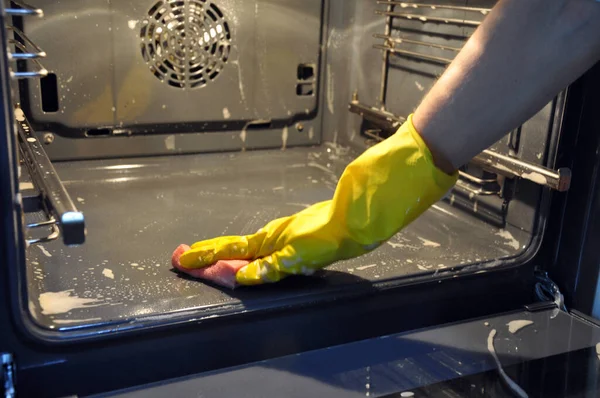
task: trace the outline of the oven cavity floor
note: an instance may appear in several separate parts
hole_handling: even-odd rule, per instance
[[[55,167],[71,196],[85,216],[88,234],[86,243],[78,247],[65,247],[60,240],[27,248],[29,308],[33,319],[43,328],[68,329],[84,326],[129,323],[162,315],[202,309],[207,316],[228,313],[235,310],[251,310],[286,304],[335,290],[369,288],[380,282],[420,274],[431,276],[458,265],[478,263],[515,255],[528,243],[528,235],[519,231],[498,230],[444,203],[438,204],[405,230],[374,252],[360,258],[338,263],[312,277],[293,277],[276,285],[239,289],[233,292],[205,284],[174,272],[170,264],[172,252],[178,245],[223,235],[251,234],[273,219],[294,213],[312,204],[332,197],[338,176],[352,158],[348,151],[338,147],[326,145],[318,148],[303,148],[222,154],[209,154],[118,160],[85,161],[57,163]]]

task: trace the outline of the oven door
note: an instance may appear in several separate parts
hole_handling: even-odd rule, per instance
[[[415,397],[558,396],[600,396],[600,325],[580,316],[563,312],[549,304],[493,316],[411,332],[389,335],[357,342],[192,376],[99,396],[125,398],[174,396],[179,397],[307,397]]]

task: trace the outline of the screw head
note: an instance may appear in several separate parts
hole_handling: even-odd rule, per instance
[[[50,133],[45,133],[43,137],[43,142],[47,145],[48,145],[53,143],[55,138],[54,134]]]
[[[302,132],[304,129],[304,125],[301,123],[297,123],[296,125],[296,129],[300,132]]]

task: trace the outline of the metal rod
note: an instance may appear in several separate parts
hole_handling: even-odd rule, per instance
[[[82,213],[78,211],[76,207],[57,174],[42,145],[35,135],[33,130],[23,115],[17,117],[17,125],[19,141],[22,157],[34,183],[50,216],[60,227],[64,243],[68,245],[84,244],[86,234],[84,218]]]
[[[23,59],[27,60],[28,59],[35,59],[42,58],[46,56],[46,52],[40,53],[29,53],[27,49],[23,44],[16,40],[10,39],[8,43],[13,45],[17,48],[23,52],[21,53],[9,53],[8,56],[9,59],[19,60]]]
[[[34,223],[27,224],[27,228],[32,229],[41,227],[46,226],[54,225],[57,223],[55,219],[54,218],[50,218],[50,219],[45,221]]]
[[[461,171],[459,171],[459,176],[464,178],[465,179],[477,184],[482,184],[497,183],[496,179],[482,179]]]
[[[397,129],[404,120],[389,112],[372,107],[368,107],[362,104],[361,105],[358,101],[354,101],[349,104],[349,110],[353,113],[358,114],[368,120],[385,128],[385,129],[392,130]]]
[[[406,39],[399,37],[393,37],[388,35],[378,34],[374,34],[373,37],[387,40],[396,43],[401,44],[405,43],[418,45],[452,51],[458,52],[462,49],[460,48],[432,43],[415,40],[410,39]]]
[[[52,233],[45,237],[27,240],[27,244],[30,245],[38,243],[42,243],[52,241],[57,239],[60,235],[60,230],[57,226],[56,224],[55,224],[51,226],[52,232]]]
[[[6,29],[13,31],[20,39],[24,41],[24,43],[30,45],[35,51],[37,58],[41,58],[46,56],[46,52],[37,45],[23,32],[15,26],[7,25]],[[15,59],[14,54],[10,54],[9,59],[11,56]],[[19,43],[19,40],[14,40],[14,43]],[[27,53],[27,49],[23,50]],[[20,46],[19,49],[23,49]],[[22,46],[25,47],[27,46]]]
[[[31,60],[40,68],[36,71],[24,71],[16,72],[10,71],[11,78],[15,79],[38,78],[44,77],[48,75],[48,72],[36,58]]]
[[[34,15],[42,18],[44,14],[42,9],[37,8],[28,4],[27,3],[15,0],[13,0],[10,2],[21,8],[7,8],[3,10],[6,15],[23,16]]]
[[[478,195],[484,196],[497,195],[501,192],[497,191],[485,190],[482,188],[476,189],[471,187],[467,184],[463,182],[459,179],[456,183],[456,186],[461,188],[474,196],[480,196]]]
[[[418,8],[439,9],[443,9],[461,11],[478,12],[484,15],[488,14],[492,10],[488,8],[471,7],[461,6],[444,5],[434,4],[412,3],[403,2],[395,1],[390,1],[378,0],[376,4],[383,4],[387,5],[391,4],[399,6],[402,8]]]
[[[382,55],[382,66],[380,88],[380,97],[379,95],[380,106],[382,110],[386,109],[387,84],[389,68],[388,69],[389,57],[389,52],[384,52]],[[391,34],[392,25],[393,21],[391,16],[387,16],[386,21],[384,33],[387,35]],[[394,5],[390,3],[387,7],[387,12],[391,14],[394,10]]]
[[[449,24],[463,26],[471,26],[475,27],[479,26],[482,22],[473,20],[450,18],[434,17],[423,15],[405,13],[382,11],[374,11],[379,15],[410,20],[420,21],[424,23],[429,22]]]
[[[561,168],[557,170],[553,170],[527,162],[489,150],[486,150],[472,159],[473,163],[497,173],[509,177],[516,177],[526,179],[536,183],[556,190],[562,192],[566,191],[570,188],[571,178],[571,170],[567,168]]]
[[[446,58],[423,54],[411,51],[398,49],[386,46],[380,45],[373,45],[374,48],[386,51],[396,55],[403,56],[410,58],[414,58],[419,60],[432,62],[437,63],[442,65],[446,65],[451,64],[452,60]]]

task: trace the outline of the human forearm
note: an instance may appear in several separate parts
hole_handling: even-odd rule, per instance
[[[540,109],[560,91],[600,59],[600,4],[592,0],[501,0],[432,89],[415,112],[414,119],[415,126],[432,151],[437,165],[445,171],[450,172],[499,139],[505,134],[525,121]]]

